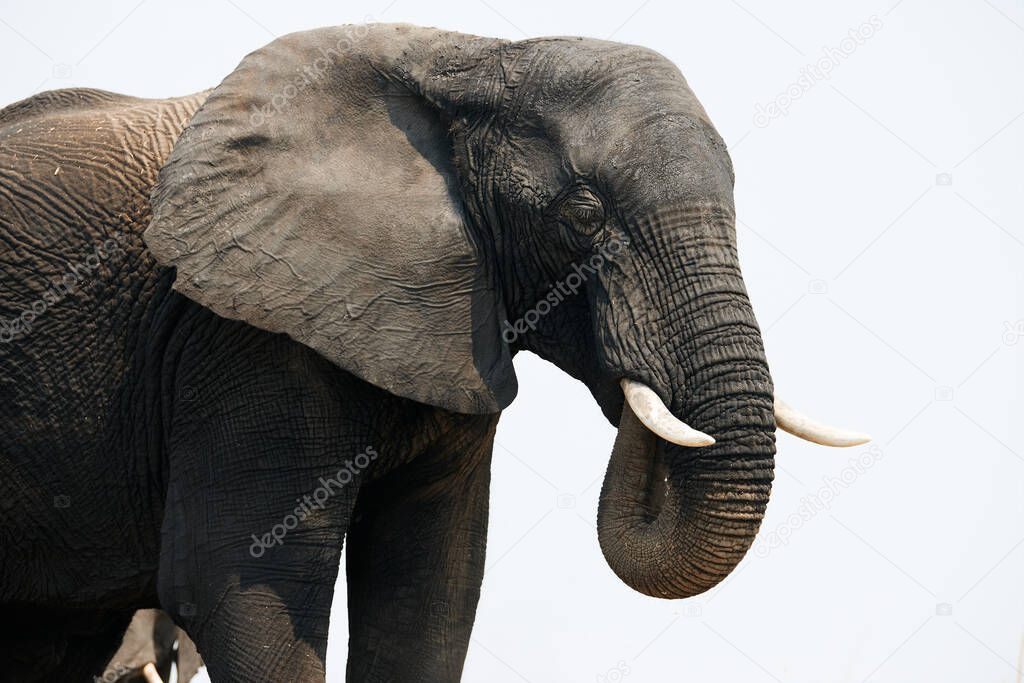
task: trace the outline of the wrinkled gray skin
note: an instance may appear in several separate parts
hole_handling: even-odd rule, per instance
[[[143,668],[151,662],[163,682],[171,681],[172,663],[177,665],[177,680],[181,683],[188,683],[195,675],[202,664],[194,645],[185,633],[164,612],[154,609],[141,609],[135,613],[119,647],[98,677],[102,683],[147,683]]]
[[[287,36],[252,54],[211,93],[155,102],[84,89],[45,93],[0,111],[0,319],[11,321],[40,301],[29,327],[7,325],[0,350],[0,620],[0,679],[73,681],[102,670],[135,608],[160,605],[194,638],[214,681],[323,681],[330,605],[343,540],[347,540],[351,681],[455,681],[460,677],[482,580],[492,439],[499,412],[516,394],[511,356],[531,350],[582,381],[619,431],[601,496],[597,525],[604,555],[625,584],[654,597],[681,598],[705,591],[726,577],[752,543],[768,499],[775,453],[771,379],[736,257],[731,165],[724,144],[674,65],[646,49],[572,37],[511,42],[404,26],[330,28]],[[718,439],[713,447],[683,450],[640,428],[617,386],[623,376],[649,385],[679,418]],[[82,277],[63,298],[46,292],[73,266]]]

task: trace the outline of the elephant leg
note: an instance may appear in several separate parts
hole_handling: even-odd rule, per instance
[[[179,682],[186,683],[191,680],[198,672],[203,663],[194,643],[183,630],[178,629],[177,637],[178,641],[178,649],[176,655],[176,662]]]
[[[323,682],[331,605],[345,532],[357,490],[329,485],[336,495],[307,517],[298,509],[304,496],[318,496],[319,480],[333,477],[338,465],[303,472],[303,476],[280,475],[279,480],[255,476],[246,486],[233,491],[214,486],[186,486],[172,478],[163,533],[164,539],[158,588],[162,606],[192,638],[215,682],[288,681],[311,683]],[[238,457],[235,438],[229,437],[207,453]],[[259,462],[270,455],[249,442],[249,462]],[[302,449],[294,447],[286,454],[296,462],[303,459]]]
[[[188,401],[176,403],[168,443],[170,451],[158,584],[161,605],[194,641],[216,683],[251,681],[323,682],[332,599],[344,536],[364,471],[370,467],[368,428],[354,424],[352,399],[338,394],[320,358],[282,337],[261,336],[224,353],[207,352],[212,358],[178,381],[189,383]]]
[[[361,489],[348,539],[347,564],[350,633],[347,678],[348,682],[400,681],[432,681],[440,683],[460,680],[483,578],[492,444],[497,416],[477,420],[474,426],[436,443],[414,460]]]

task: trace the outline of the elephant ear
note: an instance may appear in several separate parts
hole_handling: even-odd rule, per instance
[[[459,196],[446,120],[448,103],[440,102],[435,88],[420,88],[414,79],[431,77],[439,63],[449,62],[444,82],[452,81],[451,59],[480,65],[498,41],[405,26],[338,27],[288,35],[251,54],[213,91],[182,134],[161,171],[152,196],[153,218],[144,239],[159,262],[177,268],[175,289],[222,316],[287,335],[317,351],[338,366],[394,394],[457,412],[480,413],[502,410],[514,397],[517,389],[510,353],[499,328],[505,314],[483,240],[479,239]]]

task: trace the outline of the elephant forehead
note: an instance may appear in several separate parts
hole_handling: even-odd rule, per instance
[[[623,120],[635,120],[655,111],[676,111],[709,121],[708,117],[677,66],[656,51],[637,46],[590,39],[556,38],[517,43],[523,54],[510,50],[503,65],[512,86],[509,97],[518,115],[536,114],[557,124],[559,119],[573,118],[577,123],[591,116],[598,122],[614,115]]]

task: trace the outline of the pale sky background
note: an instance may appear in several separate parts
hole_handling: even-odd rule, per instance
[[[787,543],[747,557],[727,583],[688,601],[660,601],[634,593],[615,578],[600,554],[594,525],[597,497],[614,434],[582,385],[532,355],[516,358],[521,394],[502,419],[494,461],[488,567],[464,680],[495,682],[599,681],[1004,682],[1021,681],[1024,656],[1024,443],[1019,427],[1024,346],[1024,174],[1024,3],[1013,1],[742,2],[489,0],[356,0],[344,3],[137,0],[57,3],[0,1],[0,104],[46,89],[87,85],[150,98],[185,94],[215,85],[251,50],[296,29],[364,21],[402,21],[512,39],[549,35],[583,35],[639,44],[658,50],[678,64],[732,150],[742,263],[780,394],[823,419],[868,431],[877,438],[871,464],[839,484],[850,459],[868,452],[824,449],[780,435],[775,488],[759,542],[787,528]],[[799,80],[803,69],[823,58],[832,47],[832,76],[806,84],[783,116],[755,120],[755,113]],[[327,680],[343,682],[347,634],[343,580],[336,599]],[[832,496],[828,507],[802,518],[792,517],[806,501]],[[866,23],[872,36],[844,52],[844,37]]]

